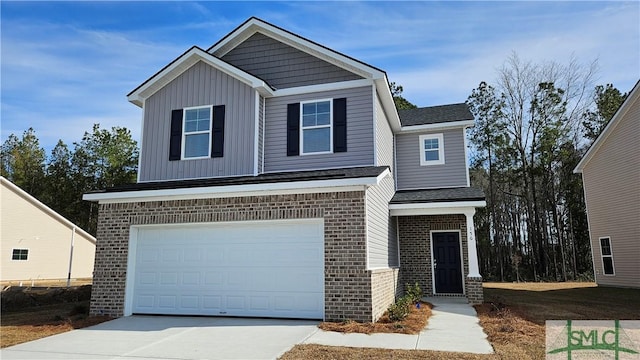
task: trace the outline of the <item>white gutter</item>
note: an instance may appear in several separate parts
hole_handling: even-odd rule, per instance
[[[457,213],[466,213],[464,212],[479,207],[486,207],[486,201],[466,201],[456,202],[452,201],[450,202],[433,202],[417,203],[395,204],[389,204],[390,216],[401,216],[424,215],[433,215]]]
[[[400,133],[416,132],[429,131],[442,130],[458,128],[462,127],[466,128],[467,127],[474,126],[475,122],[474,120],[464,120],[466,121],[461,121],[447,122],[431,124],[420,125],[406,126],[401,126]]]

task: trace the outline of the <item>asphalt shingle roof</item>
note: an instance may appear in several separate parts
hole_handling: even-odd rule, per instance
[[[389,167],[383,166],[376,167],[364,167],[324,170],[263,174],[256,176],[249,176],[199,179],[155,182],[148,182],[123,185],[96,191],[92,193],[107,193],[131,191],[156,190],[220,186],[272,183],[283,182],[306,181],[345,179],[367,177],[376,177],[384,172]]]
[[[474,120],[473,116],[465,103],[456,103],[458,104],[453,104],[419,108],[399,110],[398,112],[402,126],[408,126],[432,124],[457,121]]]
[[[389,203],[394,204],[420,203],[439,202],[464,201],[481,201],[485,200],[484,192],[481,189],[472,187],[460,187],[458,188],[450,188],[421,190],[411,190],[397,191]]]

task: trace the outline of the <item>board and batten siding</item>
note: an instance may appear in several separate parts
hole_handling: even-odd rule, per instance
[[[362,79],[362,77],[292,47],[260,33],[256,33],[222,57],[223,60],[243,70],[264,80],[269,84],[277,89]]]
[[[376,125],[376,151],[377,165],[380,166],[386,165],[390,167],[392,172],[394,171],[393,167],[394,145],[393,133],[387,117],[384,111],[384,109],[376,92],[376,105],[375,109]]]
[[[467,174],[464,137],[465,133],[464,129],[460,128],[437,132],[400,134],[396,134],[396,162],[397,186],[398,190],[461,187],[467,186]],[[438,165],[421,166],[420,161],[421,154],[419,140],[419,135],[443,133],[445,164]]]
[[[280,97],[266,99],[265,144],[265,172],[295,171],[304,170],[366,166],[372,166],[374,162],[373,115],[373,105],[372,90],[370,86]],[[315,154],[292,156],[287,156],[287,104],[310,100],[347,98],[347,152],[327,154]]]
[[[627,113],[622,116],[616,126],[583,169],[583,177],[595,270],[596,282],[600,285],[631,287],[640,288],[640,100],[636,100]],[[615,275],[604,275],[600,244],[600,237],[610,237]]]
[[[255,90],[232,77],[202,62],[198,62],[145,101],[144,112],[143,141],[141,152],[140,182],[196,178],[248,175],[254,173],[254,145]],[[224,156],[220,158],[169,161],[169,141],[172,110],[188,107],[225,104]]]
[[[366,192],[367,230],[368,269],[399,267],[398,246],[396,224],[395,219],[391,218],[389,211],[389,203],[395,192],[395,188],[393,176],[387,176],[376,186],[369,187]]]

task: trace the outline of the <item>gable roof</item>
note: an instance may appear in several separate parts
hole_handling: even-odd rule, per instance
[[[474,118],[468,107],[465,103],[458,103],[453,104],[400,110],[398,112],[402,126],[406,126],[425,125],[441,123],[463,121],[473,120]]]
[[[82,229],[34,197],[4,177],[0,175],[0,182],[1,186],[6,188],[11,191],[43,212],[71,229],[75,228],[77,233],[89,239],[93,243],[95,244],[96,240],[93,236]]]
[[[588,150],[572,172],[577,173],[581,173],[588,163],[598,151],[606,142],[609,136],[618,125],[623,117],[630,109],[632,104],[636,102],[640,97],[640,80],[638,80],[625,100],[620,106],[612,118],[601,133],[591,145]]]
[[[256,17],[251,17],[209,48],[206,51],[220,58],[253,35],[258,32],[290,46],[324,60],[334,65],[362,76],[366,78],[374,79],[387,77],[385,71],[327,47],[277,26]]]
[[[256,89],[263,95],[273,95],[273,88],[263,80],[236,67],[208,53],[197,46],[193,46],[144,82],[139,86],[127,95],[129,101],[141,107],[144,100],[152,95],[198,62],[201,61]]]

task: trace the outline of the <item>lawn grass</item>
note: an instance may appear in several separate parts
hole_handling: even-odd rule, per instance
[[[455,359],[472,360],[517,359],[545,359],[545,320],[592,319],[640,319],[640,290],[599,287],[592,283],[485,283],[484,288],[485,303],[476,307],[481,324],[495,350],[495,354],[487,355],[409,350],[392,350],[359,348],[333,347],[317,345],[298,345],[282,356],[280,360],[307,359],[321,360],[338,359],[371,359],[375,360],[390,359],[408,360],[413,359]]]

